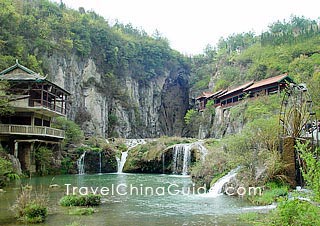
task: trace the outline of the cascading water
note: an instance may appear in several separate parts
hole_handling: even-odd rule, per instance
[[[21,164],[18,158],[13,155],[9,154],[8,155],[8,156],[12,163],[13,167],[15,171],[18,175],[22,174],[21,165]]]
[[[129,150],[141,144],[145,144],[147,142],[143,139],[127,139],[125,142],[128,148],[128,151],[125,152],[122,152],[121,154],[121,158],[120,158],[116,156],[117,164],[118,168],[117,173],[121,173],[123,172],[123,168],[125,164],[128,154],[128,152]]]
[[[102,158],[101,154],[101,150],[99,153],[99,174],[101,174]]]
[[[177,144],[172,147],[169,147],[173,149],[173,165],[172,170],[173,174],[178,174],[187,175],[191,162],[191,150],[196,149],[194,150],[198,150],[201,155],[201,161],[205,161],[205,157],[208,152],[208,150],[203,146],[203,142],[201,141],[196,141],[198,142],[183,144]],[[164,161],[164,157],[163,160]],[[164,166],[164,162],[163,163]]]
[[[162,172],[164,175],[165,171],[165,154],[163,151],[162,156]]]
[[[84,151],[82,155],[81,155],[77,161],[78,173],[80,175],[84,174],[85,172],[85,157],[86,151]]]
[[[223,186],[227,183],[233,178],[237,175],[237,173],[240,168],[241,167],[237,167],[229,172],[229,173],[218,180],[216,182],[209,190],[209,192],[205,195],[212,197],[216,197],[223,194],[222,192]]]
[[[121,158],[120,160],[117,156],[116,158],[118,167],[117,173],[122,173],[124,165],[126,161],[128,153],[128,151],[124,152],[122,152],[121,154]]]
[[[189,144],[178,144],[173,147],[173,168],[172,172],[175,174],[179,174],[186,175],[188,174],[188,170],[191,162],[191,145]]]

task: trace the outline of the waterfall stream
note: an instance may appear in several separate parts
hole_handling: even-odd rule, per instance
[[[188,175],[191,162],[191,149],[195,149],[199,151],[201,155],[201,161],[204,161],[206,155],[208,151],[203,145],[201,141],[196,141],[198,142],[182,144],[177,144],[172,147],[173,149],[173,163],[172,172],[173,174],[177,174]],[[164,161],[164,156],[163,159]]]
[[[84,151],[82,155],[81,155],[77,161],[78,173],[80,175],[84,174],[85,172],[85,157],[86,151]]]
[[[128,150],[124,152],[121,153],[121,158],[120,158],[116,156],[117,164],[118,168],[117,173],[123,173],[123,168],[125,164],[128,154],[129,150],[130,150],[135,147],[142,144],[144,144],[147,142],[143,139],[126,139],[125,143],[128,148]]]
[[[117,174],[118,173],[122,173],[124,165],[126,161],[128,153],[128,151],[124,152],[121,153],[121,157],[120,160],[117,156],[116,158],[118,166]]]
[[[99,153],[99,174],[101,174],[102,158],[101,154],[101,150]]]
[[[218,180],[216,182],[209,190],[209,192],[205,195],[212,197],[216,197],[223,194],[222,192],[224,185],[230,181],[230,180],[236,176],[238,171],[241,168],[239,167],[236,168],[232,170],[226,175],[222,177]]]
[[[15,171],[18,175],[22,174],[21,165],[21,164],[18,158],[13,155],[9,154],[8,155],[10,160],[11,160],[13,167]]]
[[[178,144],[174,146],[173,151],[173,171],[172,169],[173,174],[178,174],[187,175],[191,161],[191,145],[189,144]]]

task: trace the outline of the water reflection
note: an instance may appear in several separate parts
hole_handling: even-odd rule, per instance
[[[63,175],[54,177],[41,177],[22,180],[23,184],[29,183],[35,189],[46,188],[48,192],[50,200],[50,213],[44,225],[65,225],[70,224],[75,221],[84,225],[174,225],[192,225],[237,224],[237,218],[232,216],[236,216],[245,208],[249,206],[244,200],[224,196],[220,196],[216,198],[205,197],[200,195],[192,195],[193,185],[190,177],[172,176],[168,175],[134,174],[106,174],[88,175]],[[67,209],[58,205],[59,200],[66,192],[66,188],[65,184],[76,187],[107,187],[111,189],[113,185],[115,190],[118,185],[124,185],[118,187],[120,195],[115,192],[103,196],[103,204],[96,209],[99,211],[91,216],[73,216],[67,214]],[[8,210],[13,204],[18,192],[19,184],[12,184],[4,195],[0,193],[0,222],[6,225],[17,225],[12,213]],[[180,191],[173,195],[169,193],[167,189],[173,184],[177,186],[173,188]],[[49,184],[59,184],[59,188],[49,190]],[[158,194],[154,191],[161,186],[165,191],[164,193]],[[131,187],[137,187],[139,192],[130,194]],[[153,188],[153,193],[144,191],[148,187]],[[143,189],[141,194],[139,189]]]

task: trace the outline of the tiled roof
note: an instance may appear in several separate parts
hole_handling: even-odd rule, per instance
[[[221,95],[226,92],[228,91],[226,90],[221,90],[223,89],[219,90],[214,93],[213,93],[209,96],[207,97],[210,98],[215,97]]]
[[[38,82],[45,81],[53,85],[66,93],[70,95],[70,93],[66,90],[53,83],[46,79],[47,78],[33,71],[18,63],[18,60],[16,60],[16,64],[0,72],[0,80],[15,81],[33,81]]]
[[[244,84],[233,89],[232,89],[229,91],[225,93],[220,96],[219,97],[219,98],[227,96],[238,91],[244,90],[245,89],[253,84],[253,81],[251,81],[249,82]]]
[[[213,95],[215,93],[209,92],[203,92],[202,95],[201,95],[197,97],[196,96],[196,100],[203,98],[207,98]]]
[[[0,72],[0,79],[7,80],[16,80],[14,81],[23,80],[27,80],[31,81],[40,80],[45,80],[46,78],[35,72],[31,70],[20,64],[19,64],[18,60],[16,60],[16,64]]]
[[[43,80],[46,78],[38,74],[34,74],[20,73],[10,73],[8,74],[0,74],[0,79],[14,81],[28,80],[30,81]]]
[[[253,89],[267,85],[275,83],[280,82],[284,79],[288,77],[288,76],[287,72],[286,74],[279,75],[274,77],[268,78],[260,81],[254,82],[254,84],[249,87],[245,89],[244,90],[244,91],[248,91]]]

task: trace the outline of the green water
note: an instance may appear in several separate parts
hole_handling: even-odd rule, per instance
[[[31,179],[25,179],[6,188],[6,192],[0,194],[0,219],[1,225],[19,225],[10,209],[18,195],[21,184],[27,184],[32,185],[33,190],[45,192],[49,197],[49,214],[45,223],[40,225],[50,225],[55,226],[66,225],[76,222],[82,225],[160,225],[239,225],[238,214],[247,211],[248,203],[240,198],[229,197],[224,195],[214,198],[203,195],[197,194],[189,177],[184,177],[168,175],[142,174],[104,174],[96,175],[64,175],[53,177],[35,177]],[[104,194],[102,199],[103,204],[95,209],[99,211],[89,216],[77,216],[68,214],[68,208],[59,206],[58,203],[60,199],[67,191],[67,186],[64,184],[69,184],[69,192],[72,192],[71,187],[88,187],[98,188],[106,187],[110,190],[108,195],[104,189]],[[50,189],[48,188],[50,184],[58,184],[61,188]],[[85,188],[82,188],[81,192],[85,192]]]

